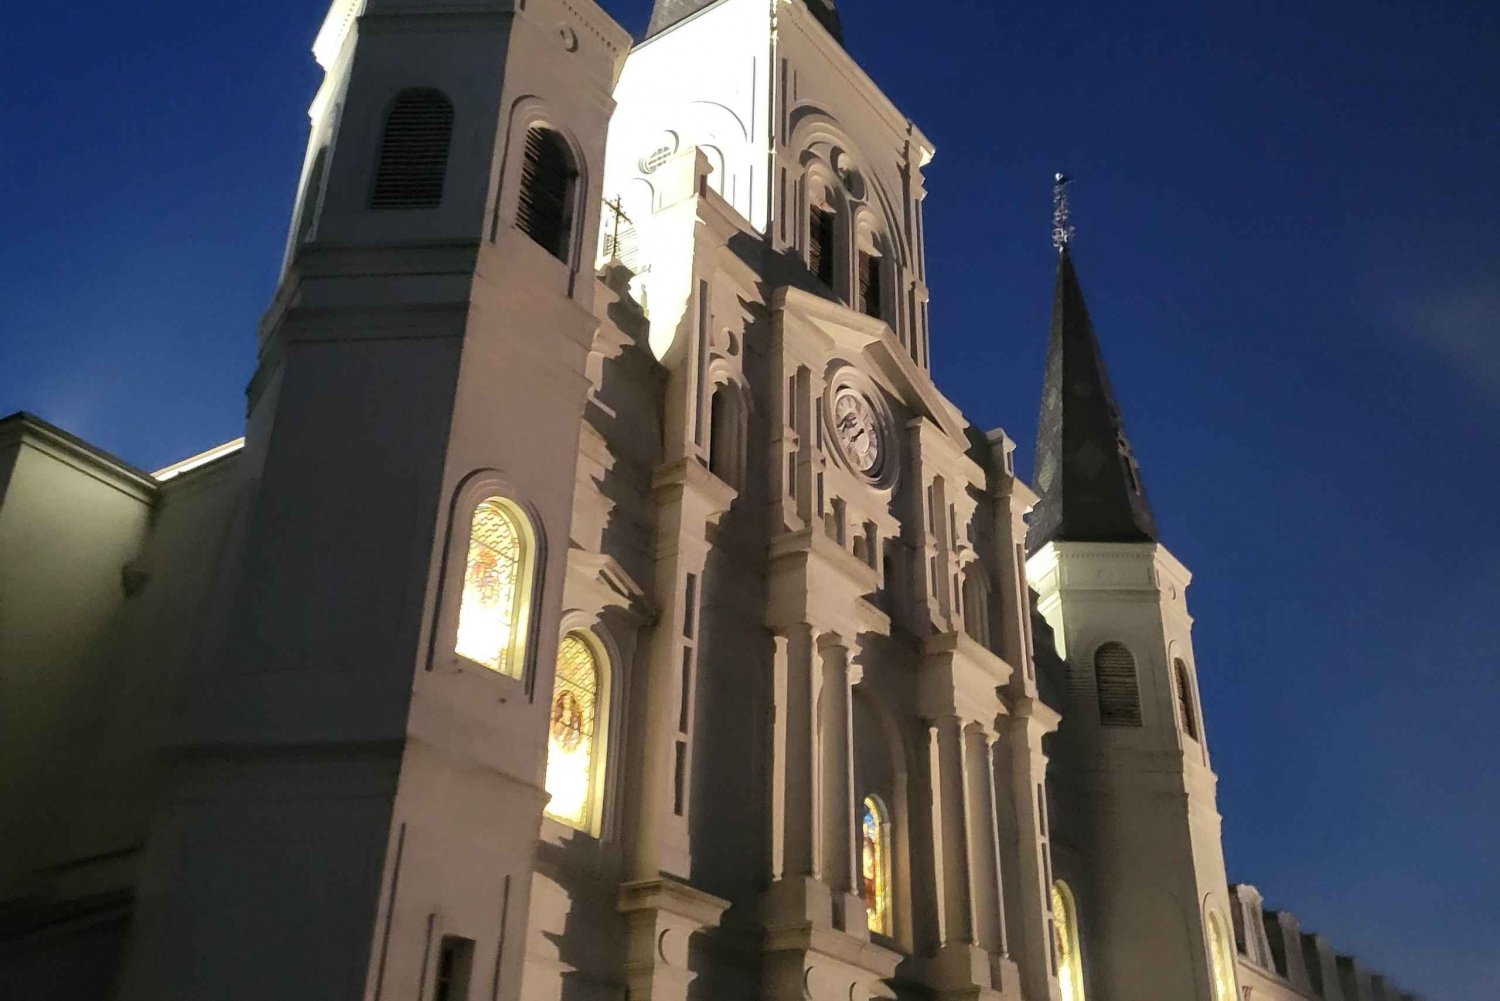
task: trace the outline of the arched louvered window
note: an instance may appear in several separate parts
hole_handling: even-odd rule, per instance
[[[294,250],[308,239],[315,224],[322,197],[323,179],[328,151],[328,146],[323,146],[318,152],[308,173],[307,182],[302,195],[302,201],[294,238]]]
[[[1188,668],[1184,661],[1178,657],[1174,662],[1176,689],[1182,728],[1186,735],[1196,741],[1199,736],[1198,726],[1194,708],[1193,693]]]
[[[1116,642],[1107,642],[1096,651],[1094,660],[1100,721],[1102,725],[1137,727],[1142,725],[1141,705],[1134,658],[1123,644]]]
[[[572,221],[572,193],[577,170],[568,146],[556,131],[542,126],[532,126],[526,134],[517,211],[517,226],[558,260],[567,259]]]
[[[386,118],[370,205],[373,210],[394,210],[434,208],[441,203],[454,119],[452,102],[439,90],[428,88],[413,88],[398,93]]]

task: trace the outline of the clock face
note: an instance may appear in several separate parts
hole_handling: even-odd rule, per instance
[[[852,389],[844,389],[835,399],[833,407],[834,429],[840,447],[854,469],[864,475],[873,476],[880,465],[883,446],[880,428],[871,405],[863,395]]]

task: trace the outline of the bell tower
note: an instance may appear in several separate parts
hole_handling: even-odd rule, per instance
[[[432,997],[440,978],[447,996],[518,996],[531,856],[541,821],[547,722],[589,350],[603,154],[613,86],[630,38],[591,0],[335,0],[313,51],[327,74],[310,108],[312,127],[280,285],[259,329],[258,366],[250,383],[241,510],[224,543],[193,695],[182,711],[170,778],[147,851],[120,994],[123,999],[293,997],[341,998]]]
[[[1037,446],[1036,487],[1040,497],[1030,519],[1027,573],[1066,670],[1063,721],[1054,737],[1048,778],[1055,880],[1065,885],[1052,899],[1077,913],[1052,916],[1071,940],[1058,949],[1074,967],[1058,973],[1093,1001],[1236,1001],[1227,889],[1212,769],[1197,700],[1195,665],[1185,593],[1192,576],[1159,540],[1158,530],[1089,317],[1072,256],[1063,176],[1058,177],[1054,241],[1059,257]]]

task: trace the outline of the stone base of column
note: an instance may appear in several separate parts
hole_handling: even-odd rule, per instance
[[[885,982],[893,976],[902,956],[870,941],[860,898],[832,893],[825,884],[809,877],[792,877],[775,882],[762,897],[762,914],[766,932],[763,948],[763,997],[768,1001],[868,1001],[875,998],[893,998],[894,993]],[[854,924],[853,928],[835,926],[836,915],[840,925]]]
[[[690,938],[699,931],[716,927],[730,903],[668,877],[621,884],[616,908],[627,917],[629,930],[626,954],[625,976],[629,1001],[686,1001],[689,988],[698,975],[688,966],[688,947]]]
[[[949,943],[927,962],[927,978],[936,997],[953,1001],[1021,1001],[1022,996],[1018,966],[1007,957],[996,957],[978,946],[961,943]]]

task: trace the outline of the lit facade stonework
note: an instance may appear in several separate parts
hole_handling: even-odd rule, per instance
[[[19,750],[3,757],[3,845],[0,995],[33,998],[263,998],[864,1001],[892,997],[1004,1001],[1393,1001],[1404,996],[1227,878],[1185,594],[1192,576],[1160,542],[1066,246],[1060,253],[1035,490],[1015,477],[1011,437],[973,427],[931,381],[922,206],[932,145],[843,50],[826,0],[663,0],[638,45],[591,0],[336,0],[313,50],[327,77],[317,94],[280,288],[262,322],[244,442],[147,475],[26,414],[0,424],[0,609],[0,662],[35,680],[2,709]]]

